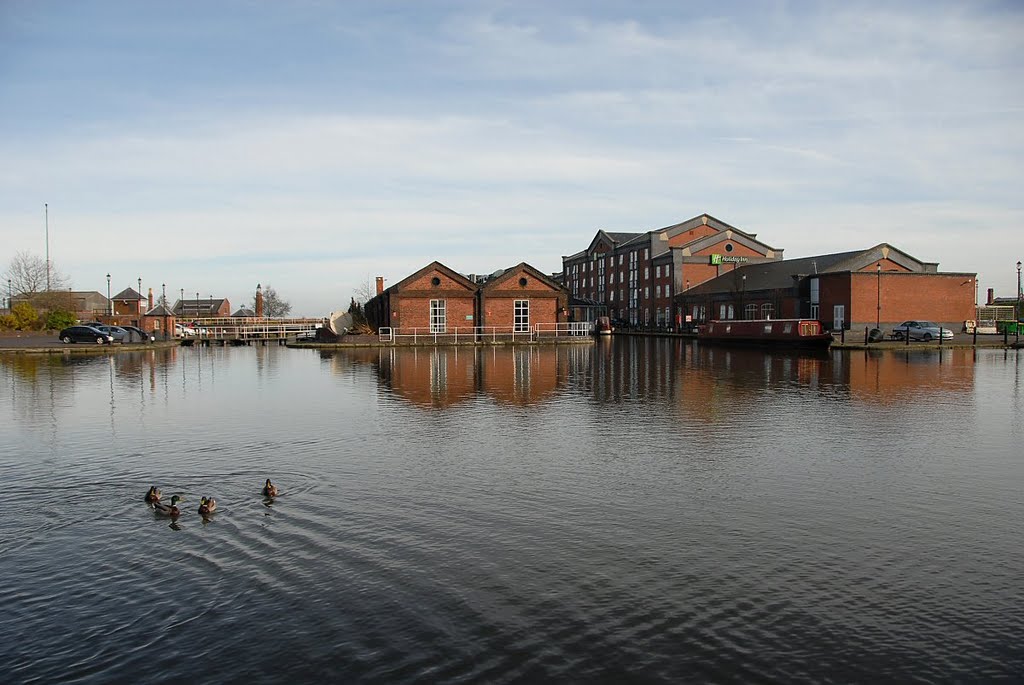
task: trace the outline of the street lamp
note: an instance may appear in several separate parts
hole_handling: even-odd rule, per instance
[[[746,274],[743,274],[741,278],[742,289],[741,290],[741,299],[740,303],[742,310],[741,314],[743,319],[746,319],[745,302],[745,290]]]
[[[113,316],[113,304],[110,298],[110,286],[111,276],[109,273],[106,275],[107,285],[108,309],[109,316]]]
[[[1021,275],[1022,263],[1019,259],[1016,264],[1017,272],[1017,300],[1016,315],[1017,321],[1015,321],[1016,340],[1019,344],[1019,338],[1022,314],[1021,309],[1021,299],[1022,295],[1021,284]]]
[[[880,299],[880,283],[881,265],[879,262],[876,267],[877,278],[876,285],[877,302],[876,321],[876,329],[880,329],[880,312],[881,308]]]
[[[180,306],[181,304],[179,315],[184,318],[185,307],[184,302],[184,291],[182,287],[180,290]]]
[[[166,284],[162,283],[162,290],[161,305],[163,313],[163,336],[164,340],[168,340],[167,322],[168,324],[167,315]]]

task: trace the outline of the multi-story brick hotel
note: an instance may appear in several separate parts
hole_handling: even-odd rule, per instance
[[[976,273],[938,272],[938,264],[921,261],[887,244],[854,251],[783,260],[783,250],[758,240],[756,236],[705,214],[677,224],[640,233],[607,232],[600,229],[585,250],[563,258],[562,280],[572,297],[571,307],[577,320],[607,315],[636,327],[679,330],[689,324],[715,319],[817,318],[836,330],[899,323],[907,319],[928,319],[958,328],[975,315]]]

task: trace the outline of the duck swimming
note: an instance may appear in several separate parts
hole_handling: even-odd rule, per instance
[[[151,503],[158,502],[161,498],[162,494],[160,490],[155,486],[151,486],[147,492],[144,499],[147,503]]]
[[[215,512],[217,507],[216,501],[212,498],[202,497],[199,504],[198,513],[201,515],[206,516]]]
[[[263,489],[262,494],[267,497],[274,497],[278,496],[279,491],[276,485],[272,484],[271,480],[267,478]]]
[[[156,513],[167,516],[176,517],[180,515],[180,510],[177,505],[177,503],[180,499],[178,495],[173,495],[170,501],[170,505],[165,504],[155,500],[153,503]]]

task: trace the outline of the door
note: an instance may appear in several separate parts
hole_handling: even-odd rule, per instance
[[[844,328],[845,318],[845,305],[834,305],[833,325],[833,329],[840,330]]]

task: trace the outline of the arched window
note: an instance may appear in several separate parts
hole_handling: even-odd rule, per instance
[[[734,305],[730,304],[729,306],[728,304],[728,316],[722,318],[734,319],[735,317],[735,312]]]
[[[769,303],[765,303],[761,305],[761,319],[770,319],[774,313],[774,309],[773,304]]]
[[[755,304],[746,304],[744,315],[746,319],[755,319],[757,316],[758,306]]]

